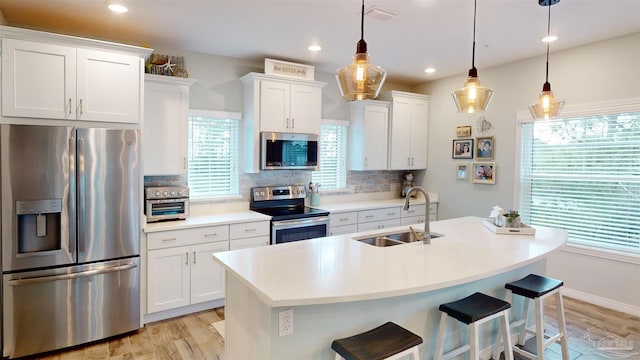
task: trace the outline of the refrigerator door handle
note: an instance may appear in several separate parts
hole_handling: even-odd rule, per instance
[[[9,280],[8,284],[13,286],[20,285],[38,283],[62,280],[66,280],[95,275],[127,270],[137,267],[137,264],[133,263],[118,266],[84,271],[82,272],[49,276],[21,279]]]
[[[76,258],[77,222],[76,215],[77,215],[76,208],[76,187],[77,181],[76,176],[76,142],[75,129],[69,139],[69,191],[68,204],[67,208],[69,212],[68,220],[69,224],[69,229],[68,250],[75,262]]]
[[[77,226],[77,250],[79,254],[83,252],[86,239],[85,237],[86,213],[86,202],[85,204],[86,185],[85,166],[84,139],[78,136],[77,143],[77,188],[78,186],[77,195],[77,211],[79,215],[77,220],[80,226]]]

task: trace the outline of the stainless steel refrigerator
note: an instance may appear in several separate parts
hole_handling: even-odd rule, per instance
[[[140,197],[139,131],[133,130],[14,125],[0,125],[1,225],[2,259],[2,344],[4,357],[18,357],[89,342],[138,329],[140,324],[139,277]]]

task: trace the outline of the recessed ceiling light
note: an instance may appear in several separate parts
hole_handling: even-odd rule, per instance
[[[433,74],[432,73],[436,72],[436,69],[432,67],[429,67],[425,69],[424,72],[429,74]]]
[[[319,45],[315,44],[314,45],[310,45],[308,48],[309,51],[316,52],[321,50],[323,48]]]
[[[558,39],[557,36],[553,35],[550,35],[543,38],[542,37],[542,42],[548,43],[556,41]]]
[[[107,2],[107,5],[110,10],[117,13],[124,13],[128,12],[128,9],[122,1],[112,0]]]

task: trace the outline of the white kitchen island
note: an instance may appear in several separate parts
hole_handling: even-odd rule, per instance
[[[265,247],[217,253],[213,256],[226,268],[225,341],[226,359],[332,359],[334,355],[330,348],[331,340],[368,330],[388,321],[393,321],[423,337],[424,341],[420,350],[423,357],[433,358],[440,314],[437,308],[440,304],[460,299],[476,291],[503,298],[505,294],[504,283],[518,279],[530,273],[546,274],[546,256],[564,245],[567,239],[566,231],[537,227],[535,235],[497,235],[484,227],[480,217],[465,217],[430,223],[432,232],[445,234],[426,245],[420,242],[386,247],[377,247],[351,239],[380,231],[327,237]],[[279,337],[279,312],[293,308],[293,334]],[[498,327],[485,326],[480,348],[487,352]],[[409,228],[405,226],[383,231],[388,233]],[[449,336],[448,341],[457,337]]]

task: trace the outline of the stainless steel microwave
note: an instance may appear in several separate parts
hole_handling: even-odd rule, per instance
[[[289,169],[318,170],[319,160],[318,135],[270,132],[261,132],[261,169]]]

